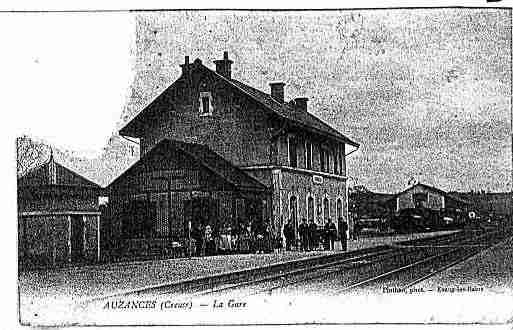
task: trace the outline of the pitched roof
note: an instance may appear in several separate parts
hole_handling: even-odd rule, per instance
[[[288,104],[276,101],[271,95],[250,86],[244,83],[234,79],[229,79],[219,74],[215,71],[203,65],[200,60],[196,59],[192,65],[201,69],[206,70],[218,79],[223,80],[231,86],[264,106],[264,108],[272,112],[280,117],[290,121],[296,125],[319,134],[329,136],[355,147],[359,147],[359,144],[344,135],[307,111],[298,111]],[[120,130],[120,134],[125,135],[131,134],[137,127],[136,123],[141,120],[148,117],[154,104],[160,101],[162,96],[168,90],[177,82],[175,81],[172,85],[167,88]]]
[[[207,147],[203,145],[195,143],[189,143],[176,140],[164,139],[158,143],[138,161],[112,182],[108,185],[111,186],[121,177],[130,173],[132,169],[138,165],[147,161],[155,154],[164,152],[164,154],[170,155],[176,150],[184,153],[196,160],[200,165],[206,168],[230,184],[242,190],[250,190],[267,191],[268,187],[255,179]]]
[[[343,142],[358,148],[359,144],[353,141],[336,130],[312,114],[306,111],[298,111],[288,104],[276,101],[271,95],[243,83],[234,79],[229,80],[225,79],[230,83],[237,88],[241,90],[263,105],[268,109],[280,116],[297,124],[314,130],[322,134],[326,134],[343,141]]]
[[[165,97],[166,93],[174,87],[179,80],[179,78],[166,88],[159,94],[147,105],[140,111],[127,123],[119,131],[119,135],[137,137],[141,133],[137,133],[143,125],[141,123],[148,121],[156,120],[159,115],[158,110],[160,109],[156,105],[160,102],[166,101]],[[172,103],[170,99],[167,99],[167,102]]]
[[[18,187],[31,186],[62,186],[88,188],[101,189],[99,185],[89,180],[75,172],[56,162],[52,154],[46,162],[36,167],[25,174],[18,179]]]

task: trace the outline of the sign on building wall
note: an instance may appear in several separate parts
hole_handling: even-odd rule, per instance
[[[316,184],[323,184],[323,177],[321,176],[315,175],[311,178],[313,179],[313,183]]]

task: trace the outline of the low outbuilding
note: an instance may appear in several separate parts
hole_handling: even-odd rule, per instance
[[[20,265],[29,267],[38,266],[56,266],[74,263],[78,264],[89,263],[99,261],[101,256],[100,245],[100,223],[99,200],[102,190],[100,186],[56,162],[52,154],[46,162],[30,171],[18,179],[18,249]]]

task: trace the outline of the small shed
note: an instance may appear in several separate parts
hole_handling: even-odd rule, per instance
[[[100,223],[99,200],[102,190],[100,186],[58,163],[51,154],[48,161],[37,167],[18,179],[18,258],[20,265],[29,267],[36,266],[54,266],[75,263],[90,263],[100,260]]]

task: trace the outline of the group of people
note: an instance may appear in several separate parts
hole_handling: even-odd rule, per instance
[[[270,221],[238,221],[234,223],[226,222],[217,226],[209,223],[204,224],[200,220],[191,227],[191,254],[197,256],[207,256],[219,254],[246,253],[268,253],[283,247],[282,238],[279,232],[274,234]],[[303,218],[297,229],[299,242],[296,237],[296,229],[291,220],[283,226],[283,236],[285,240],[285,249],[288,251],[292,250],[311,251],[320,249],[332,251],[335,247],[335,241],[340,240],[343,251],[347,250],[347,235],[348,225],[341,217],[338,222],[338,228],[330,219],[326,220],[324,226],[319,226],[312,220],[308,222]]]
[[[347,251],[347,235],[348,225],[341,217],[338,222],[339,224],[338,236],[337,233],[337,226],[329,219],[327,219],[324,226],[318,227],[312,219],[307,223],[306,219],[302,219],[302,220],[298,227],[299,241],[299,246],[297,246],[295,229],[292,220],[286,223],[283,229],[283,234],[285,238],[285,246],[287,251],[294,249],[298,249],[302,251],[310,251],[319,249],[332,250],[335,248],[335,241],[340,240],[343,250]]]
[[[276,241],[272,234],[273,232],[269,221],[252,221],[246,222],[238,221],[233,224],[226,222],[217,227],[210,224],[203,225],[200,221],[191,228],[191,239],[193,243],[193,255],[200,256],[206,256],[220,254],[245,253],[268,253],[273,251]]]

